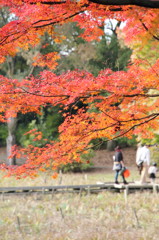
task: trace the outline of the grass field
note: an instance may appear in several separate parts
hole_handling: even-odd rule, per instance
[[[41,172],[38,177],[34,179],[24,178],[25,179],[16,180],[14,177],[4,178],[4,174],[0,173],[0,187],[24,186],[31,186],[52,185],[60,185],[58,184],[65,185],[69,185],[90,184],[95,184],[99,181],[104,182],[114,182],[114,173],[110,168],[107,170],[98,171],[94,171],[79,173],[73,173],[59,174],[57,179],[54,179],[51,177],[52,173],[51,171],[45,172]],[[139,180],[139,176],[138,172],[136,168],[132,168],[131,170],[130,168],[131,173],[130,177],[128,179],[129,182],[132,182],[136,180]],[[119,180],[121,181],[122,180],[119,176]]]
[[[98,194],[84,195],[70,193],[49,195],[44,195],[8,196],[0,196],[0,240],[87,240],[135,240],[159,240],[159,235],[158,225],[159,219],[159,195],[146,192],[130,194],[128,195],[127,202],[123,193],[117,193],[103,192]],[[17,180],[11,178],[3,179],[1,176],[0,186],[15,186],[48,185],[58,185],[60,181],[62,185],[71,184],[81,184],[96,183],[96,181],[113,181],[113,172],[107,173],[102,172],[100,173],[65,174],[55,180],[51,179],[49,174],[42,174],[34,180],[29,179]],[[133,171],[130,179],[135,177],[136,172]]]
[[[105,240],[107,239],[114,240],[118,239],[123,240],[144,240],[158,240],[159,203],[159,199],[157,195],[152,195],[148,193],[132,194],[128,196],[128,202],[125,202],[123,194],[121,194],[107,192],[96,195],[81,196],[74,194],[38,196],[12,197],[5,197],[0,203],[0,240],[18,240],[22,239],[31,240],[88,240]]]

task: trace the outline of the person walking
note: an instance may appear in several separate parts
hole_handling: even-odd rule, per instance
[[[126,167],[124,166],[123,157],[123,156],[120,146],[117,146],[115,149],[114,161],[113,168],[114,172],[115,170],[115,184],[119,184],[118,180],[119,174],[122,169],[122,168]],[[127,181],[126,181],[124,176],[122,172],[121,176],[123,180],[124,185],[125,184],[128,184]]]
[[[151,178],[151,183],[155,183],[157,169],[157,165],[158,164],[154,163],[149,167],[148,172],[150,180]]]
[[[142,147],[145,145],[139,144],[138,143],[138,147],[136,153],[136,163],[140,176],[142,171],[143,167],[143,161],[141,159]]]
[[[148,147],[149,146],[145,144],[140,150],[139,153],[138,157],[142,163],[142,167],[141,174],[140,182],[141,184],[146,183],[147,176],[148,174],[148,170],[150,163],[150,151]]]

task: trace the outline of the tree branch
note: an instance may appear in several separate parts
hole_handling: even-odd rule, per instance
[[[143,19],[139,19],[141,23],[145,30],[151,34],[154,39],[159,41],[159,37],[156,36],[151,33],[148,28],[142,20]]]
[[[26,93],[32,95],[43,97],[47,97],[45,98],[49,97],[53,98],[51,97],[55,98],[60,97],[65,99],[69,98],[69,95],[45,95],[37,93],[30,92],[23,88],[19,88],[22,90]]]
[[[138,123],[139,124],[134,124],[133,126],[122,133],[121,133],[117,136],[109,140],[113,140],[123,136],[132,130],[136,127],[143,125],[153,120],[157,117],[158,117],[159,114],[155,113],[157,114],[152,114],[152,117],[151,118],[146,120],[146,121]]]
[[[46,21],[50,21],[50,19],[48,20],[41,20],[37,22],[33,23],[33,28],[37,28],[46,27],[47,26],[56,24],[61,22],[61,21],[61,19],[51,22],[46,24],[35,26],[34,25],[40,22]],[[63,21],[67,20],[74,17],[75,16],[85,11],[79,11],[75,13],[68,16],[63,19],[62,20]]]
[[[123,136],[131,131],[135,128],[139,126],[143,125],[153,120],[159,116],[159,113],[155,113],[151,114],[145,117],[138,119],[132,119],[136,121],[143,120],[145,119],[145,121],[143,121],[137,124],[135,124],[131,127],[123,132],[119,133],[117,136],[113,137],[108,140],[103,140],[104,142],[108,142],[108,141],[117,139],[118,138]],[[114,123],[104,128],[98,129],[91,131],[90,131],[82,136],[81,138],[80,136],[77,142],[79,142],[86,137],[87,137],[93,133],[94,132],[102,131],[107,129],[116,125],[116,123]],[[91,147],[87,147],[85,148],[81,151],[79,152],[82,152],[86,150],[93,148]],[[120,122],[124,123],[128,122],[130,122],[133,120],[131,119],[127,121],[117,121]]]
[[[108,6],[125,6],[129,5],[142,7],[149,8],[159,8],[159,0],[90,0],[87,2],[92,3],[94,3],[103,5]],[[59,4],[57,5],[63,4],[67,2],[67,0],[63,0],[65,1],[56,2],[58,1],[42,1],[39,3],[49,5],[54,5]],[[30,2],[30,4],[36,4],[36,2]],[[77,2],[79,1],[74,1]]]
[[[121,97],[140,97],[138,96],[143,97],[147,97],[145,98],[153,97],[151,98],[155,97],[159,97],[159,94],[131,94],[129,95],[124,95]]]
[[[152,8],[159,8],[159,1],[157,0],[90,0],[88,1],[94,3],[104,5],[117,6],[115,5],[121,6],[132,5],[141,7]]]

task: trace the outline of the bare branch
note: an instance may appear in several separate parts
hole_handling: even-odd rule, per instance
[[[90,0],[87,2],[92,3],[94,3],[103,5],[108,6],[125,6],[129,5],[132,6],[136,6],[148,8],[159,8],[159,1],[157,0]],[[39,2],[42,4],[51,5],[57,5],[64,4],[68,1],[65,0],[65,1],[47,1],[43,1]],[[34,1],[29,4],[37,4]],[[75,3],[79,1],[74,1]]]
[[[94,3],[104,5],[116,6],[115,5],[119,6],[123,6],[130,5],[142,7],[149,8],[159,8],[159,1],[157,0],[152,1],[154,0],[90,0],[88,1]]]

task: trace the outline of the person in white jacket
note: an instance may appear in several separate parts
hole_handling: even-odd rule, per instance
[[[139,172],[140,176],[143,168],[143,161],[141,159],[142,148],[144,145],[139,144],[137,149],[136,156],[136,164],[138,168]]]
[[[140,160],[141,161],[143,166],[142,169],[141,174],[140,183],[146,183],[146,181],[148,173],[148,169],[150,165],[150,151],[148,147],[148,145],[144,145],[143,148],[142,146],[138,154],[138,160]]]

